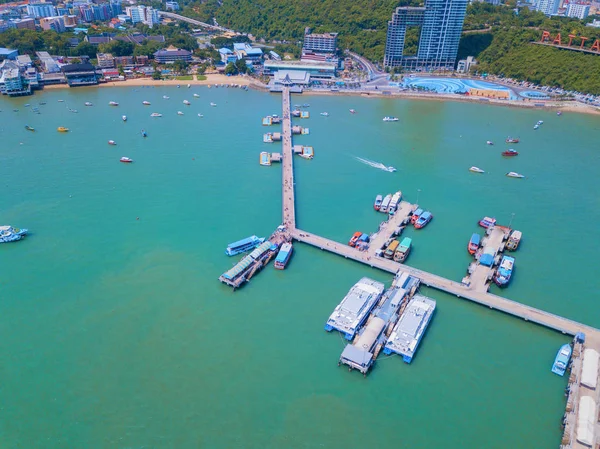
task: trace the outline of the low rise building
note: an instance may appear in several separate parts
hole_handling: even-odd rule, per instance
[[[172,10],[172,11],[176,11],[179,10],[179,5],[177,1],[166,1],[165,3],[165,7],[167,11]]]
[[[40,61],[41,69],[46,73],[60,73],[60,68],[56,60],[50,56],[49,52],[41,51],[35,53]]]
[[[161,63],[171,63],[177,60],[180,60],[188,62],[192,60],[192,54],[189,50],[181,49],[171,46],[167,48],[154,53],[154,58],[156,62]]]
[[[16,60],[18,56],[18,50],[16,49],[12,49],[4,48],[0,47],[0,61],[7,59],[12,60]]]
[[[312,52],[335,53],[337,46],[337,33],[310,34],[310,30],[306,28],[304,39],[303,50],[307,51]]]
[[[459,73],[469,73],[472,67],[474,67],[478,63],[476,59],[472,56],[469,56],[465,59],[459,60],[458,62],[456,71]]]
[[[115,59],[112,54],[108,53],[98,53],[96,54],[97,60],[97,66],[101,68],[102,69],[111,69],[115,68]]]
[[[259,62],[262,58],[263,54],[262,49],[252,46],[246,43],[234,43],[234,48],[233,52],[238,59],[244,59],[250,63],[254,63]]]
[[[17,19],[12,22],[13,23],[15,28],[20,29],[25,29],[36,30],[35,24],[35,20],[32,18],[25,18],[23,19]]]
[[[67,84],[71,87],[91,85],[97,85],[99,76],[94,67],[94,66],[88,63],[89,64],[71,64],[61,67],[61,70],[66,78]]]
[[[273,75],[280,70],[292,72],[307,72],[311,78],[318,79],[331,79],[336,77],[336,65],[332,63],[324,62],[285,61],[272,61],[265,61],[264,66],[264,74],[269,75]]]
[[[0,91],[1,93],[12,97],[28,95],[32,93],[26,78],[22,74],[17,63],[11,60],[5,60],[0,66]]]
[[[221,58],[221,61],[225,64],[231,63],[235,63],[237,61],[237,57],[232,50],[231,50],[227,48],[222,48],[218,50]]]

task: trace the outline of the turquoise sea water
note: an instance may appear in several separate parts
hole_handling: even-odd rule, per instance
[[[5,448],[321,448],[394,446],[404,448],[542,448],[559,446],[566,380],[549,373],[555,352],[568,337],[428,289],[423,292],[439,301],[437,312],[413,363],[406,366],[399,357],[381,358],[367,379],[336,365],[345,342],[336,334],[323,331],[325,320],[350,287],[365,274],[389,284],[391,276],[299,244],[285,272],[268,268],[235,294],[216,279],[238,259],[223,255],[227,243],[253,234],[268,236],[281,221],[280,167],[259,167],[258,152],[279,150],[263,142],[261,116],[280,112],[280,97],[251,91],[194,87],[54,90],[23,99],[0,99],[0,180],[0,222],[31,229],[25,241],[0,247],[0,430]],[[291,103],[310,103],[311,119],[297,121],[312,131],[294,141],[315,147],[315,160],[295,159],[298,226],[343,242],[356,230],[373,232],[383,217],[372,210],[374,196],[402,189],[406,198],[431,210],[435,218],[424,231],[409,231],[414,247],[407,264],[460,281],[470,260],[465,248],[479,218],[490,215],[524,232],[513,281],[504,296],[599,327],[595,233],[600,217],[598,187],[600,126],[597,117],[446,102],[301,96]],[[505,137],[519,135],[518,158],[502,159]],[[368,158],[399,168],[388,174],[359,163],[354,157]],[[46,101],[38,116],[23,105]],[[524,173],[526,180],[505,178],[507,171]],[[487,170],[483,176],[468,172],[472,164]],[[399,123],[382,123],[387,114],[399,117]],[[121,155],[135,159],[135,164],[119,164]],[[540,118],[546,122],[537,132],[532,127]],[[69,134],[56,133],[57,126],[69,127]],[[150,112],[162,112],[163,118],[150,119]],[[35,134],[24,130],[25,123],[37,128]],[[108,107],[109,100],[120,101],[120,107]]]

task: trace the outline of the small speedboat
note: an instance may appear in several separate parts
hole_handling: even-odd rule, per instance
[[[22,239],[28,233],[28,229],[23,229],[15,228],[9,225],[0,226],[0,243],[6,243],[18,241]]]
[[[210,105],[211,107],[215,107],[218,105],[215,103],[211,102]]]
[[[179,115],[183,115],[185,114],[181,111],[177,111],[177,114]]]
[[[198,114],[197,113],[198,117],[202,118],[203,116],[204,118],[203,114],[199,113]]]
[[[398,170],[395,167],[391,166],[386,166],[388,167],[384,167],[383,170],[389,172],[395,172]]]
[[[200,96],[200,95],[195,93],[192,95],[196,98],[199,98]]]
[[[379,211],[383,200],[383,196],[381,195],[377,195],[373,206],[376,211]]]
[[[191,84],[187,84],[187,88],[190,88],[191,86]]]
[[[537,125],[541,125],[540,126],[544,123],[543,120],[539,120],[537,123]]]
[[[496,225],[496,219],[491,217],[486,217],[488,216],[484,217],[478,222],[479,226],[480,226],[487,229],[492,227]]]
[[[171,97],[169,97],[165,95],[164,94],[163,99],[168,99]]]
[[[302,105],[304,108],[310,107],[310,104],[306,103]]]
[[[571,356],[572,352],[572,348],[569,343],[562,345],[557,354],[551,370],[554,373],[560,376],[564,375],[569,363]]]
[[[73,113],[77,113],[79,112],[75,109],[69,108],[69,111]]]
[[[562,112],[561,111],[557,111],[557,116],[561,116],[562,114]]]
[[[491,141],[489,140],[485,142],[487,143],[485,144],[489,145],[493,145],[495,144]]]
[[[539,126],[537,123],[536,125],[534,125],[533,129],[536,130],[540,127]]]
[[[152,104],[148,101],[143,101],[142,104],[145,105],[149,105]]]
[[[509,137],[504,141],[507,143],[519,143],[519,139],[517,138],[513,138]]]
[[[510,172],[506,173],[507,178],[508,177],[517,178],[524,178],[525,176],[516,172]]]
[[[85,102],[84,105],[87,106],[92,106],[94,105],[90,102]]]
[[[127,120],[127,116],[125,115],[122,116],[122,121],[126,122]]]
[[[147,134],[145,130],[141,130],[141,133],[142,137],[147,137]]]
[[[327,112],[322,112],[319,114],[326,117],[329,116],[329,113]]]
[[[131,163],[134,161],[131,158],[127,157],[121,157],[120,160],[120,162],[127,163]]]
[[[433,216],[429,211],[424,211],[419,217],[414,224],[415,229],[421,229],[423,228],[432,220]]]
[[[154,112],[154,113],[151,114],[151,117],[162,117],[162,114]]]
[[[472,255],[474,255],[477,251],[480,245],[481,241],[481,236],[477,233],[473,233],[468,245],[468,252]]]
[[[187,100],[183,100],[183,104],[188,105],[192,104]]]
[[[28,125],[25,125],[25,129],[29,131],[33,131],[32,132],[36,130],[32,127]]]
[[[397,122],[399,119],[396,117],[387,116],[383,118],[384,123],[385,122]]]
[[[509,149],[503,152],[502,153],[503,156],[511,157],[514,156],[518,156],[519,153],[515,150],[513,149]]]
[[[357,112],[355,111],[357,110],[351,109],[348,111],[352,114],[355,114]]]
[[[485,173],[485,171],[475,166],[473,166],[469,168],[469,171],[476,173]]]
[[[60,99],[56,101],[60,102],[64,102],[64,100]]]
[[[111,106],[118,106],[119,104],[119,103],[114,101],[110,101],[109,104]]]
[[[69,132],[69,129],[65,127],[59,127],[58,126],[57,131],[63,133]]]
[[[108,143],[110,145],[116,145],[116,142],[113,140],[109,140]]]

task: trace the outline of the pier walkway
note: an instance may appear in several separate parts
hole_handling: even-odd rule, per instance
[[[504,241],[510,236],[510,229],[504,226],[494,226],[486,231],[486,237],[482,240],[483,246],[478,252],[479,261],[472,262],[469,268],[469,274],[463,279],[463,283],[470,286],[473,289],[482,292],[487,292],[489,288],[495,268],[496,260],[504,250],[505,245]],[[486,253],[492,256],[490,265],[480,263],[482,254]]]
[[[388,220],[383,222],[380,226],[379,230],[371,236],[370,243],[368,251],[370,255],[375,256],[375,254],[390,238],[394,233],[395,230],[399,228],[404,220],[408,218],[410,213],[415,210],[416,206],[401,200],[395,213],[391,216],[385,215],[389,217]]]
[[[282,169],[282,210],[283,214],[282,221],[287,230],[292,231],[295,227],[296,220],[295,213],[295,191],[293,165],[292,134],[290,99],[290,92],[288,87],[284,87],[282,94],[283,111],[282,112],[282,154],[283,158]]]

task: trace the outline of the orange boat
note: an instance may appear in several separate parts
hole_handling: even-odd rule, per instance
[[[349,242],[348,245],[354,248],[359,238],[361,237],[362,233],[360,232],[355,232]]]
[[[468,252],[472,255],[474,255],[477,251],[479,247],[481,242],[481,238],[479,234],[475,233],[474,233],[471,238],[468,245]]]
[[[412,216],[411,217],[411,224],[413,224],[414,225],[422,213],[424,212],[423,209],[419,208],[418,209],[414,211]]]

